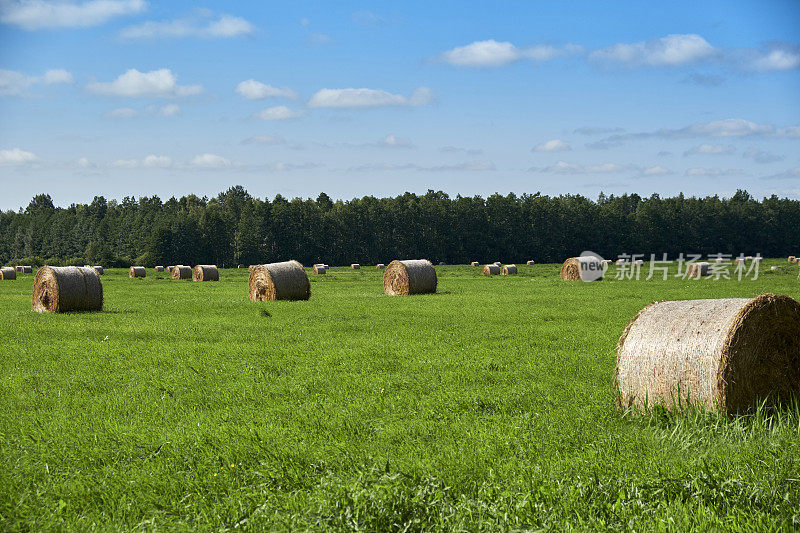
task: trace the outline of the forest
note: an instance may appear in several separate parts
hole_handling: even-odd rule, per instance
[[[65,265],[95,264],[113,267],[208,263],[226,267],[295,259],[307,265],[322,261],[333,265],[387,263],[394,258],[423,258],[447,264],[496,261],[519,262],[531,259],[541,262],[560,262],[587,249],[612,259],[621,254],[668,254],[671,259],[680,253],[784,256],[798,253],[796,230],[800,225],[800,201],[772,196],[759,201],[741,189],[730,197],[641,197],[635,194],[615,196],[601,194],[596,201],[579,195],[496,194],[486,197],[449,196],[440,191],[381,198],[371,196],[336,202],[323,192],[315,199],[287,199],[278,194],[273,200],[255,198],[239,185],[210,198],[191,195],[162,201],[157,197],[123,198],[121,202],[96,196],[90,203],[57,208],[48,194],[36,195],[24,210],[0,212],[0,264]]]

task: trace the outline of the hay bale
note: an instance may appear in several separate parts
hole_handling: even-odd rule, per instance
[[[320,265],[314,265],[313,269],[312,269],[314,274],[326,274],[327,270],[328,269],[324,266],[326,265],[318,264]]]
[[[104,270],[103,266],[98,265],[91,267],[99,274],[97,275],[102,275],[104,274]]]
[[[474,261],[470,263],[471,264],[469,265],[474,267],[479,266],[479,262],[475,261]]]
[[[25,266],[19,265],[17,266],[16,267],[16,272],[24,274],[32,273],[32,266]]]
[[[93,268],[79,267],[57,267],[43,266],[37,273],[34,280],[32,302],[33,310],[39,312],[97,311],[103,310],[103,294],[102,283],[98,274]]]
[[[360,264],[354,263],[350,265],[350,268],[354,270],[360,269]]]
[[[174,265],[171,265],[166,267],[166,271],[170,273],[171,274],[174,268]]]
[[[196,265],[192,272],[192,281],[219,281],[219,273],[218,269],[216,265]]]
[[[146,268],[143,266],[131,266],[129,269],[129,277],[132,278],[142,277],[142,278],[146,277]]]
[[[601,280],[603,276],[603,264],[600,259],[592,256],[571,257],[564,261],[560,272],[560,276],[563,280],[572,281],[578,281],[584,279],[585,276],[587,280]],[[596,277],[598,272],[600,277]]]
[[[534,265],[535,263],[535,261],[533,260],[528,260],[526,263],[526,265]]]
[[[159,266],[161,265],[154,267],[155,272],[164,272],[165,270],[164,266]]]
[[[794,262],[795,260],[795,256],[790,255],[789,257],[788,255],[788,262]]]
[[[385,264],[381,263],[379,263],[376,265],[376,269],[383,269],[385,268]]]
[[[622,265],[626,263],[626,259],[621,258],[617,260],[616,260],[615,264],[618,266]]]
[[[644,261],[640,259],[635,261],[634,260],[634,265],[638,267],[640,267],[644,265]]]
[[[716,263],[714,264],[720,264],[724,262],[724,259],[720,257],[716,257],[714,262]]]
[[[0,280],[17,280],[16,271],[13,267],[2,267],[0,270]]]
[[[171,278],[174,279],[183,280],[192,278],[192,268],[188,266],[184,265],[177,265],[173,267]]]
[[[296,260],[260,265],[256,265],[250,273],[249,282],[249,293],[251,301],[294,300],[308,300],[311,294],[309,279],[302,265]]]
[[[694,278],[698,278],[707,276],[711,275],[711,264],[707,262],[697,262],[689,264],[687,271],[687,277]]]
[[[238,264],[237,267],[237,269],[244,269],[245,267],[246,266],[242,264]]]
[[[497,275],[501,273],[501,268],[495,264],[487,264],[482,268],[481,275]]]
[[[501,270],[502,275],[510,275],[517,274],[517,269],[516,265],[511,264],[509,265],[504,265],[502,268],[502,272]]]
[[[430,293],[435,293],[437,288],[437,275],[434,267],[429,260],[420,259],[418,260],[394,260],[387,267],[384,274],[384,290],[387,295],[406,295]]]
[[[494,262],[493,264],[499,267],[503,266],[502,265],[502,263],[498,261]]]
[[[800,390],[800,303],[787,296],[765,294],[752,299],[742,298],[658,302],[645,307],[626,327],[618,343],[615,381],[622,407],[662,404],[670,409],[686,407],[687,403],[701,405],[707,408],[720,408],[729,413],[741,412],[772,395],[770,399],[775,402],[786,402]]]

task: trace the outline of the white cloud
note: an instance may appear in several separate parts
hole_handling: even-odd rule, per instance
[[[156,115],[163,117],[168,117],[180,115],[182,109],[176,104],[168,104],[161,107],[156,111]]]
[[[800,167],[794,167],[783,172],[767,176],[760,178],[766,180],[779,179],[795,179],[800,178]]]
[[[19,95],[24,94],[25,90],[35,84],[52,84],[73,83],[74,79],[71,73],[62,69],[57,69],[47,70],[43,76],[29,76],[17,71],[7,70],[0,69],[0,95]]]
[[[409,148],[413,146],[412,142],[407,139],[399,138],[392,134],[390,134],[376,144],[381,147],[394,148]]]
[[[252,115],[253,118],[257,118],[263,120],[284,120],[298,117],[302,115],[301,111],[291,109],[286,106],[274,106],[258,112]]]
[[[581,47],[569,44],[560,48],[548,45],[539,45],[523,48],[519,48],[510,42],[491,40],[477,41],[470,44],[452,49],[441,54],[440,60],[453,65],[473,67],[495,67],[505,65],[523,59],[528,59],[534,61],[546,61],[562,56],[582,51]]]
[[[667,175],[672,173],[672,171],[662,166],[654,166],[650,167],[642,168],[642,176],[658,176]]]
[[[437,172],[458,171],[479,172],[496,170],[495,164],[491,161],[474,161],[450,165],[428,166],[420,165],[413,163],[398,164],[390,163],[367,164],[349,167],[346,171],[383,171],[412,170],[424,172]]]
[[[718,53],[717,49],[700,36],[695,34],[673,34],[657,39],[628,44],[620,43],[593,51],[589,56],[590,60],[610,64],[618,64],[631,67],[640,66],[678,66],[696,63],[708,59]]]
[[[282,137],[270,135],[258,135],[249,138],[242,141],[242,144],[253,144],[274,145],[285,144],[286,141]]]
[[[399,94],[393,94],[386,91],[365,88],[325,89],[320,90],[312,96],[308,103],[308,107],[331,108],[349,108],[391,106],[418,106],[430,103],[433,99],[432,91],[425,87],[420,87],[413,92],[411,96],[406,96]]]
[[[104,117],[114,119],[125,119],[137,117],[139,115],[139,111],[131,108],[126,107],[124,108],[117,108],[109,111],[104,114]]]
[[[752,159],[757,163],[766,164],[781,161],[784,159],[784,156],[779,155],[753,148],[751,148],[742,153],[742,157]]]
[[[565,174],[584,174],[607,173],[620,172],[625,170],[629,167],[613,163],[606,163],[598,165],[585,165],[568,163],[564,161],[559,161],[554,165],[542,168],[532,168],[532,170],[544,173]]]
[[[255,29],[251,23],[240,17],[224,14],[213,20],[206,18],[196,18],[178,19],[170,21],[147,21],[141,24],[127,27],[120,31],[120,38],[133,40],[140,39],[176,38],[187,37],[212,38],[232,38],[252,34]]]
[[[688,176],[701,177],[733,176],[739,176],[744,173],[742,169],[732,169],[710,168],[691,168],[686,170],[685,174]]]
[[[706,144],[704,143],[689,149],[684,152],[684,156],[699,154],[710,155],[724,155],[734,153],[737,149],[733,146],[729,145],[725,146],[721,145]]]
[[[0,2],[0,22],[11,25],[15,25],[27,30],[33,30],[56,27],[87,27],[99,25],[114,17],[136,14],[144,11],[148,4],[143,0],[94,0],[78,3],[71,1],[26,0]]]
[[[562,140],[558,139],[554,139],[545,142],[533,147],[531,151],[536,152],[556,152],[571,151],[571,146],[566,142]]]
[[[172,161],[170,157],[166,156],[159,156],[151,154],[145,157],[142,162],[142,166],[147,167],[166,168],[172,166]]]
[[[746,70],[762,72],[792,70],[800,68],[800,46],[783,43],[773,43],[769,48],[760,50],[752,49],[745,49],[732,52],[733,61]]]
[[[593,135],[600,135],[614,133],[620,133],[624,131],[624,129],[619,127],[582,127],[574,130],[573,133],[578,134],[590,136]]]
[[[447,153],[465,153],[471,155],[478,155],[484,152],[480,149],[471,149],[448,145],[449,146],[444,146],[439,149],[440,152]]]
[[[758,123],[738,118],[726,119],[694,124],[678,129],[663,128],[655,131],[613,135],[601,140],[600,144],[617,145],[623,141],[653,138],[676,139],[709,137],[716,138],[758,137],[771,138],[800,138],[800,126],[778,127],[771,124]]]
[[[94,82],[86,86],[88,90],[96,94],[112,96],[135,97],[182,97],[200,94],[203,89],[201,85],[178,85],[177,76],[169,69],[162,69],[145,72],[141,72],[136,69],[129,69],[111,82]]]
[[[233,162],[226,158],[218,155],[206,153],[206,154],[197,155],[190,161],[190,165],[195,167],[202,168],[218,169],[221,168],[228,168],[233,166]]]
[[[139,166],[139,162],[135,159],[120,159],[112,162],[111,165],[112,167],[132,169],[132,168],[136,168]]]
[[[264,84],[253,79],[249,79],[238,84],[235,90],[235,92],[251,100],[263,99],[271,97],[280,97],[292,99],[297,98],[297,94],[289,88],[278,88],[268,84]]]
[[[31,163],[37,160],[36,155],[30,152],[22,150],[18,148],[14,148],[9,150],[0,150],[0,165],[22,165]]]

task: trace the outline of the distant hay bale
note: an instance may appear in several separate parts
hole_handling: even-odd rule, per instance
[[[314,265],[314,266],[312,270],[314,274],[326,274],[327,270],[328,269],[324,266],[326,265],[318,264],[320,265]]]
[[[171,274],[174,268],[174,265],[171,265],[166,267],[166,271],[170,273]]]
[[[501,269],[498,265],[494,264],[487,264],[482,268],[481,275],[498,275],[501,273]]]
[[[257,265],[251,270],[249,280],[249,293],[251,301],[294,300],[308,300],[311,294],[309,279],[302,265],[298,261],[293,260],[284,262]]]
[[[788,262],[794,262],[795,260],[795,256],[790,255],[789,257],[788,255]]]
[[[385,264],[381,263],[379,263],[376,265],[376,269],[383,269],[385,268]]]
[[[237,269],[241,269],[245,268],[245,265],[241,264],[238,264],[237,267]]]
[[[533,260],[528,260],[526,263],[526,265],[534,265],[535,263],[535,261]]]
[[[494,262],[493,264],[499,267],[503,266],[502,265],[502,263],[498,261]]]
[[[587,279],[601,280],[603,276],[603,264],[600,259],[592,256],[585,256],[581,257],[572,257],[564,261],[560,272],[560,276],[563,280],[572,281],[581,281],[584,277],[584,272]],[[599,278],[595,273],[599,272]]]
[[[154,267],[155,272],[164,272],[165,270],[164,266],[159,265]]]
[[[192,281],[219,281],[219,271],[216,265],[196,265],[192,272]]]
[[[716,257],[718,258],[715,258],[715,264],[720,264],[724,262],[724,259],[720,257]]]
[[[753,256],[746,256],[745,259],[747,261],[751,261],[753,260]]]
[[[356,263],[354,263],[350,265],[350,268],[354,270],[360,269],[360,264]]]
[[[146,277],[146,268],[143,266],[131,266],[129,269],[129,277],[131,278]]]
[[[626,259],[621,258],[617,260],[616,260],[615,264],[618,266],[622,265],[626,263]]]
[[[430,293],[435,293],[437,288],[437,275],[434,267],[429,260],[419,259],[421,260],[393,260],[386,269],[384,275],[384,290],[387,295],[408,295]]]
[[[188,266],[184,265],[177,265],[173,267],[171,278],[181,280],[192,278],[192,268]]]
[[[474,261],[470,263],[471,264],[469,265],[474,267],[479,266],[479,262],[475,261]]]
[[[30,273],[32,273],[32,266],[25,266],[20,265],[16,266],[16,272],[25,274]]]
[[[745,263],[746,265],[747,258],[741,257],[739,258],[735,258],[734,261],[734,265],[738,265],[742,263]]]
[[[98,274],[93,268],[79,267],[55,267],[45,266],[39,269],[34,279],[32,303],[33,311],[42,312],[95,311],[103,310],[103,294],[102,283]]]
[[[635,261],[634,260],[634,265],[639,267],[643,266],[644,262],[643,260],[639,259]]]
[[[501,270],[502,275],[510,275],[517,274],[517,269],[516,265],[510,264],[508,265],[504,265],[502,268],[502,272]]]
[[[103,266],[97,265],[96,265],[92,267],[98,274],[98,275],[102,275],[104,274],[104,270]]]
[[[707,276],[711,275],[711,264],[707,262],[697,262],[689,264],[687,271],[687,276],[691,278],[698,278]]]
[[[12,267],[2,267],[0,270],[0,280],[17,280],[16,270]]]
[[[787,296],[765,294],[752,299],[745,298],[667,301],[651,304],[638,313],[625,329],[618,343],[615,381],[622,408],[661,404],[668,408],[683,408],[690,404],[699,404],[709,409],[720,408],[729,413],[742,412],[768,398],[773,402],[787,402],[800,391],[800,303]]]

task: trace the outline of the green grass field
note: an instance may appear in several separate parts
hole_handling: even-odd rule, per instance
[[[520,266],[518,276],[486,278],[472,267],[438,267],[438,294],[391,298],[383,294],[382,271],[335,268],[324,276],[312,276],[310,302],[249,302],[246,270],[224,270],[218,283],[174,281],[149,269],[146,279],[129,279],[125,270],[108,270],[103,277],[105,311],[42,316],[31,310],[32,274],[0,284],[0,530],[259,530],[468,531],[532,529],[791,530],[800,527],[800,411],[795,407],[726,419],[712,413],[624,415],[615,407],[612,382],[616,343],[625,325],[643,306],[655,300],[754,296],[768,291],[800,298],[796,265],[765,260],[759,280],[683,280],[564,282],[558,278],[559,265]]]

